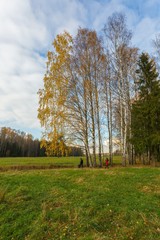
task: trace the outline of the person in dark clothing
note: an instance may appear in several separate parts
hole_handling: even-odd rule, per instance
[[[80,169],[82,167],[83,169],[83,160],[84,159],[80,158],[80,164],[78,166]]]

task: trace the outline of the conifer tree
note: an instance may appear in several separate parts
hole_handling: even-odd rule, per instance
[[[160,149],[160,83],[158,79],[158,74],[154,60],[150,58],[147,53],[142,53],[139,59],[138,64],[138,68],[136,72],[138,79],[137,85],[138,93],[138,100],[133,103],[132,110],[132,142],[134,146],[136,153],[147,157],[149,164],[151,160],[155,160],[159,159]]]

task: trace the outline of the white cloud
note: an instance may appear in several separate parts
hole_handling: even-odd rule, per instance
[[[45,62],[40,53],[43,46],[47,40],[47,31],[45,25],[42,23],[37,21],[30,6],[30,2],[26,0],[14,0],[10,1],[0,1],[0,56],[1,61],[0,68],[0,92],[2,92],[0,102],[0,108],[1,116],[0,123],[5,126],[5,123],[11,122],[24,128],[27,126],[31,128],[40,127],[37,117],[37,112],[38,100],[36,95],[38,88],[42,85],[42,81]]]
[[[151,53],[152,51],[152,40],[154,39],[157,32],[160,31],[159,24],[159,19],[152,19],[148,17],[145,17],[138,23],[134,30],[134,34],[133,41],[140,49],[142,51],[147,51]]]
[[[115,11],[121,11],[126,14],[129,28],[133,29],[134,35],[133,42],[143,49],[150,49],[150,41],[160,29],[160,16],[152,17],[147,15],[147,11],[151,9],[154,5],[148,0],[146,4],[145,12],[146,16],[142,17],[136,9],[127,5],[125,0],[86,0],[0,0],[0,88],[0,126],[7,126],[16,127],[21,130],[30,128],[30,132],[40,132],[40,125],[37,119],[38,98],[37,93],[38,89],[42,87],[43,81],[43,77],[45,70],[45,55],[51,47],[51,44],[56,34],[68,30],[71,34],[75,34],[79,26],[83,27],[94,28],[98,31],[102,29],[108,17]],[[159,7],[159,0],[154,0]]]
[[[102,29],[108,18],[110,16],[116,11],[117,12],[125,12],[125,7],[122,3],[121,5],[121,1],[113,0],[110,1],[101,1],[103,2],[94,1],[91,6],[90,4],[90,9],[89,13],[91,13],[91,19],[90,21],[93,27],[94,28],[98,31],[102,30]]]
[[[85,20],[85,10],[82,4],[75,0],[69,2],[66,0],[58,1],[30,0],[0,0],[0,58],[1,62],[0,67],[0,109],[1,115],[0,122],[0,126],[4,126],[10,123],[10,127],[17,126],[22,129],[29,128],[32,130],[36,128],[40,130],[40,125],[37,119],[38,98],[37,93],[38,89],[42,87],[42,81],[45,70],[45,55],[50,47],[54,37],[59,32],[67,30],[74,34],[78,26],[82,25]]]

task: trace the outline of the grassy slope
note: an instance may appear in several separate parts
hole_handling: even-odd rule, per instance
[[[88,170],[84,169],[35,170],[25,171],[9,171],[0,173],[0,234],[0,240],[41,240],[58,239],[71,240],[75,239],[82,240],[123,240],[127,239],[144,240],[158,240],[160,235],[160,169],[148,168],[115,168],[111,169],[92,169]]]

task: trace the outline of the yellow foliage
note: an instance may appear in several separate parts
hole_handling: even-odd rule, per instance
[[[63,137],[62,130],[64,131],[65,119],[66,110],[64,106],[67,98],[67,92],[69,76],[69,68],[70,68],[69,64],[70,52],[72,48],[72,38],[70,34],[66,32],[62,34],[57,35],[53,43],[53,48],[54,46],[53,52],[49,51],[47,55],[48,58],[47,63],[47,69],[43,79],[44,83],[44,88],[38,91],[39,99],[38,117],[40,121],[41,125],[45,130],[44,135],[44,139],[48,140],[48,143],[44,140],[41,142],[41,146],[44,146],[47,150],[47,155],[65,155],[66,148]]]
[[[45,134],[44,134],[46,138],[53,142],[48,148],[48,152],[55,148],[56,151],[57,146],[55,142],[56,138],[55,139],[56,134],[52,134],[46,135],[49,133],[57,132],[61,132],[61,129],[64,129],[65,120],[65,116],[66,110],[64,106],[67,98],[67,91],[69,75],[69,63],[68,59],[70,58],[70,52],[72,48],[72,38],[70,34],[66,32],[62,34],[57,35],[53,43],[53,48],[54,46],[53,52],[49,51],[47,55],[48,59],[47,62],[47,69],[43,79],[44,83],[44,88],[38,91],[39,99],[38,117],[40,121],[41,126],[45,128]],[[45,146],[46,148],[46,143],[42,142]],[[62,148],[61,151],[62,153]]]

